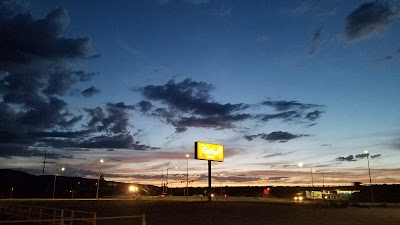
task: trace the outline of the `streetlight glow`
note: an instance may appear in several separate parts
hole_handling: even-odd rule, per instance
[[[365,150],[364,153],[368,154],[368,150]]]
[[[63,167],[62,166],[61,171],[65,171],[65,168]]]
[[[102,159],[100,159],[100,163],[103,163],[105,161]]]
[[[298,164],[299,167],[303,167],[304,164],[301,162],[299,163]]]

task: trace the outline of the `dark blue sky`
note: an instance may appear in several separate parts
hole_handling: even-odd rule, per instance
[[[398,183],[400,139],[400,90],[400,46],[399,1],[377,2],[355,1],[233,1],[211,0],[63,1],[2,1],[0,9],[0,47],[4,50],[0,54],[0,135],[0,165],[4,168],[16,168],[39,174],[44,150],[50,153],[47,173],[53,173],[57,167],[66,166],[68,175],[95,176],[99,159],[104,158],[106,179],[158,184],[161,170],[178,167],[173,173],[176,181],[186,172],[185,154],[193,154],[195,140],[223,144],[226,150],[226,162],[213,164],[215,175],[223,173],[223,177],[215,178],[230,184],[306,184],[309,178],[308,170],[297,166],[299,161],[325,175],[325,183],[368,182],[364,150],[370,151],[373,181],[379,183]],[[205,182],[206,162],[190,159],[190,172],[199,185]]]

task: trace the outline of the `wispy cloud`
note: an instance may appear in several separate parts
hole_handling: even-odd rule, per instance
[[[277,142],[284,143],[289,141],[290,140],[302,137],[307,137],[311,135],[301,134],[294,134],[287,132],[277,131],[266,134],[267,133],[262,133],[254,135],[246,135],[243,137],[249,141],[255,140],[253,139],[258,138],[260,138],[266,140],[270,142]]]

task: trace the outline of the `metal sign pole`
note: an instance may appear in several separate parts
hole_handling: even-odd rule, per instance
[[[211,200],[211,162],[213,161],[209,160],[208,161],[208,190],[209,188],[208,194],[208,198],[210,202]]]

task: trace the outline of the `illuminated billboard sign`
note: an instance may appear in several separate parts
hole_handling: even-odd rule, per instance
[[[195,159],[206,160],[208,160],[222,162],[224,161],[224,147],[223,145],[213,144],[201,142],[195,142]]]

